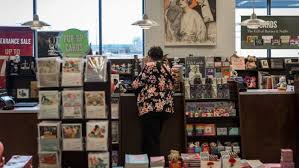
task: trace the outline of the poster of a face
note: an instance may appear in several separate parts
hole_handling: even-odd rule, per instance
[[[164,5],[165,35],[165,45],[171,46],[188,45],[208,45],[206,46],[216,45],[216,0],[164,0]]]

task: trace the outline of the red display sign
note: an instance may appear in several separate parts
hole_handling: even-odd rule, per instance
[[[28,28],[18,27],[1,27],[0,30],[0,55],[3,56],[13,56],[17,55],[22,56],[33,56],[33,47],[34,43],[33,38],[33,32],[32,30]]]

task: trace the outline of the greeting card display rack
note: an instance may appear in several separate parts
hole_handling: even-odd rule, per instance
[[[235,105],[236,114],[233,116],[217,116],[219,117],[211,116],[188,116],[188,114],[185,114],[185,121],[186,131],[185,136],[186,147],[187,153],[200,153],[194,149],[190,149],[190,143],[194,143],[199,142],[200,150],[203,150],[202,144],[206,143],[210,146],[210,142],[221,142],[222,146],[226,142],[237,142],[239,146],[239,150],[241,150],[241,138],[239,133],[235,135],[229,135],[227,129],[227,135],[217,135],[217,128],[227,128],[232,127],[240,129],[239,111],[238,98],[238,86],[236,82],[232,81],[228,81],[229,91],[229,98],[223,98],[225,99],[220,98],[196,99],[185,99],[185,113],[186,111],[186,104],[193,102],[204,102],[208,103],[223,102],[231,102]],[[198,124],[203,124],[201,125],[210,124],[214,124],[214,133],[209,135],[205,135],[203,134],[199,135],[194,132],[195,128],[192,131],[192,135],[188,134],[188,125],[192,125],[194,126]],[[210,147],[208,147],[210,150],[211,151]]]
[[[108,60],[106,75],[107,75],[106,82],[83,82],[83,86],[81,87],[83,91],[104,91],[105,93],[106,110],[107,114],[107,119],[96,119],[88,118],[88,119],[84,117],[80,119],[67,119],[60,117],[60,119],[39,119],[40,122],[45,121],[59,121],[63,124],[67,124],[78,123],[82,125],[83,151],[63,151],[61,148],[61,168],[74,168],[81,167],[79,168],[88,167],[88,153],[97,152],[104,152],[102,151],[87,151],[85,145],[86,147],[86,135],[87,137],[86,128],[86,123],[89,121],[108,121],[108,138],[107,142],[108,142],[109,162],[110,168],[112,167],[111,150],[112,152],[111,129],[111,74],[110,76],[111,65]],[[66,87],[60,86],[62,87],[55,87],[39,88],[40,91],[45,90],[49,91],[53,90],[57,91],[61,91],[65,89],[77,88],[79,87]],[[83,101],[83,107],[85,107],[85,101]],[[84,74],[83,77],[84,80]],[[62,149],[62,145],[61,146]]]

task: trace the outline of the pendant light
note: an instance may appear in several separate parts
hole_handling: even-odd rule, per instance
[[[143,29],[149,29],[154,26],[158,26],[160,25],[156,22],[150,19],[149,18],[146,14],[143,14],[142,20],[139,20],[131,24],[137,26],[138,26]],[[145,4],[146,0],[143,1],[144,6],[143,7],[145,11]]]
[[[250,19],[247,19],[241,22],[241,26],[245,26],[249,29],[257,29],[261,26],[265,25],[266,23],[267,22],[261,19],[258,19],[256,14],[255,13],[255,7],[254,9],[255,4],[255,0],[253,0],[253,12],[250,17]]]
[[[39,17],[36,13],[33,17],[33,20],[32,21],[28,21],[22,24],[24,26],[29,26],[31,29],[35,30],[40,29],[45,26],[50,26],[50,25],[44,22],[39,20]]]

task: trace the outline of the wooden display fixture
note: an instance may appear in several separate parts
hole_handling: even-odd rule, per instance
[[[83,151],[65,151],[61,150],[62,155],[61,158],[61,166],[62,168],[67,167],[76,167],[81,168],[88,167],[88,153],[91,152],[98,152],[96,151],[86,151],[86,125],[87,121],[95,120],[102,121],[108,121],[108,142],[109,162],[110,168],[112,167],[111,150],[112,152],[113,146],[111,139],[111,84],[111,77],[110,75],[111,65],[109,61],[107,64],[107,81],[105,82],[85,82],[83,83],[83,87],[62,87],[44,88],[40,88],[40,90],[57,90],[61,91],[66,88],[82,88],[84,92],[85,91],[105,91],[105,97],[107,113],[107,119],[94,119],[88,118],[88,119],[84,117],[81,119],[62,119],[64,118],[58,119],[39,119],[40,123],[42,121],[61,121],[61,124],[68,123],[78,123],[82,124]],[[85,105],[85,101],[83,101],[84,103],[83,108]]]
[[[238,142],[241,149],[241,136],[239,135],[228,135],[217,135],[217,127],[224,127],[228,129],[230,127],[235,127],[239,128],[240,126],[239,116],[238,97],[238,86],[236,82],[232,81],[228,81],[230,93],[230,98],[228,99],[186,99],[185,102],[185,106],[186,108],[186,103],[195,102],[233,102],[235,105],[236,112],[236,116],[218,117],[193,117],[189,118],[189,117],[185,115],[185,126],[188,124],[215,124],[215,135],[189,135],[186,132],[186,141],[185,139],[186,145],[186,152],[188,152],[188,143],[190,142],[194,142],[199,141],[201,145],[202,143],[209,142],[207,143],[213,142],[217,143],[217,141],[220,141],[224,146],[224,142],[230,141],[231,142]],[[187,128],[186,131],[187,132]]]

